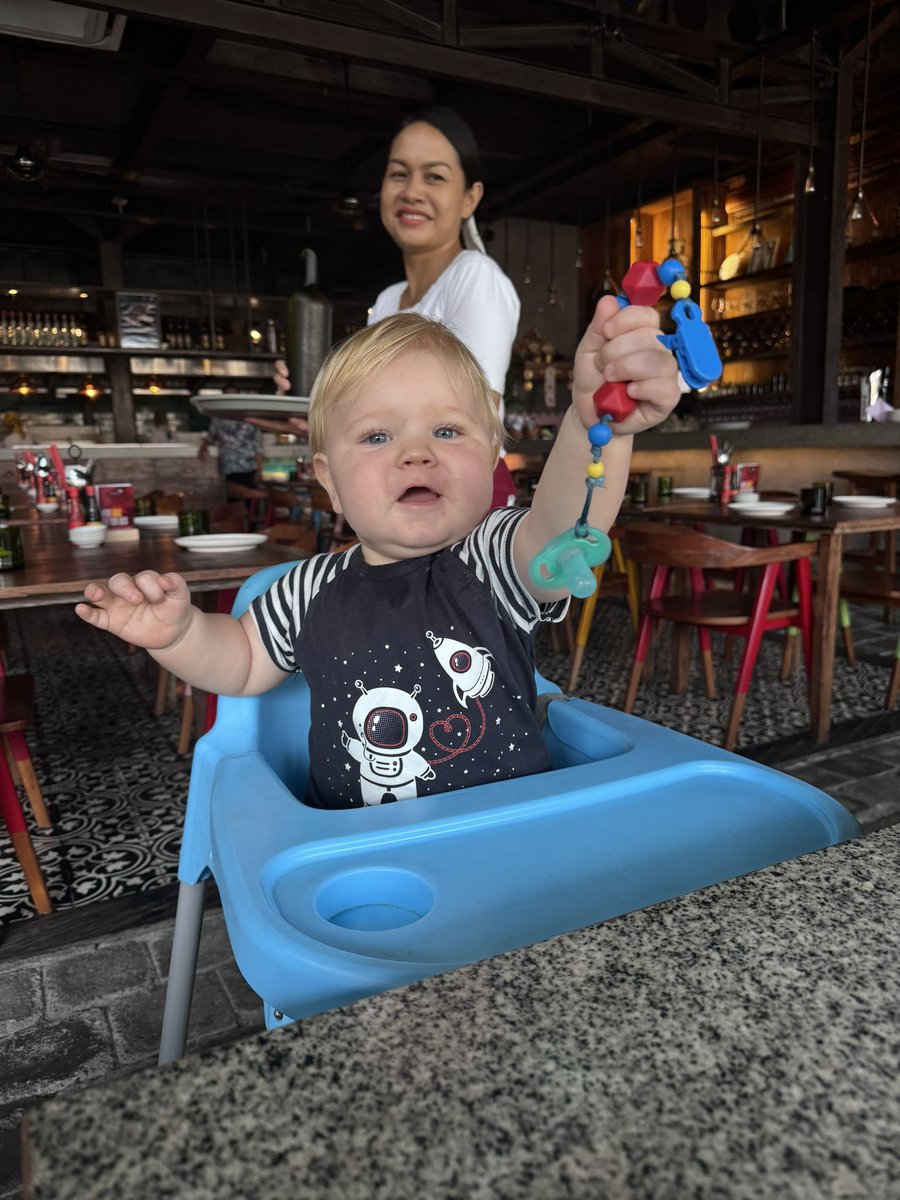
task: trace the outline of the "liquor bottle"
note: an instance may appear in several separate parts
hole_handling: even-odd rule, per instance
[[[318,285],[318,266],[316,253],[306,248],[303,252],[305,264],[305,282],[302,288],[290,296],[287,306],[286,355],[292,394],[304,397],[309,396],[315,377],[332,344],[332,306]]]

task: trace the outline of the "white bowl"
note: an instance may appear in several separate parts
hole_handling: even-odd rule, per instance
[[[100,524],[92,524],[73,528],[69,532],[69,540],[74,546],[85,548],[92,548],[100,546],[105,542],[107,535],[106,525]]]
[[[57,512],[59,508],[59,501],[46,501],[44,502],[38,502],[36,505],[37,510],[41,513],[48,514]]]

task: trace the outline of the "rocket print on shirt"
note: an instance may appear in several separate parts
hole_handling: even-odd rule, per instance
[[[352,739],[344,730],[341,735],[342,746],[358,764],[361,797],[365,805],[412,799],[418,795],[416,781],[435,779],[434,766],[474,749],[484,736],[487,719],[480,699],[489,693],[495,681],[490,654],[484,647],[471,647],[457,640],[441,637],[428,630],[425,634],[432,644],[438,663],[451,680],[455,699],[466,708],[472,700],[480,718],[477,729],[465,713],[457,713],[432,721],[427,731],[429,744],[440,753],[430,761],[416,750],[425,733],[425,723],[422,709],[417,699],[421,687],[417,683],[411,693],[395,687],[384,686],[368,689],[360,679],[355,681],[362,694],[353,707],[352,721],[357,737]],[[440,737],[441,732],[450,737],[456,722],[462,722],[464,733],[454,744],[445,744]]]

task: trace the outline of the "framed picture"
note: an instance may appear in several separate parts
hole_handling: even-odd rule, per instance
[[[155,294],[124,292],[117,292],[116,303],[118,334],[120,347],[126,349],[159,349],[161,340],[161,334],[158,298]]]

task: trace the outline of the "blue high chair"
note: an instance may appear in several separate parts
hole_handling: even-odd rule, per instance
[[[215,725],[196,745],[179,867],[180,889],[159,1061],[178,1059],[184,1052],[207,878],[215,877],[237,966],[262,1001],[269,1028],[710,885],[860,835],[857,821],[837,802],[809,785],[702,742],[595,704],[566,699],[538,676],[553,771],[387,805],[331,812],[305,806],[309,693],[302,677],[294,675],[273,691],[251,699],[220,699]],[[267,567],[243,584],[233,608],[237,615],[292,564]]]

